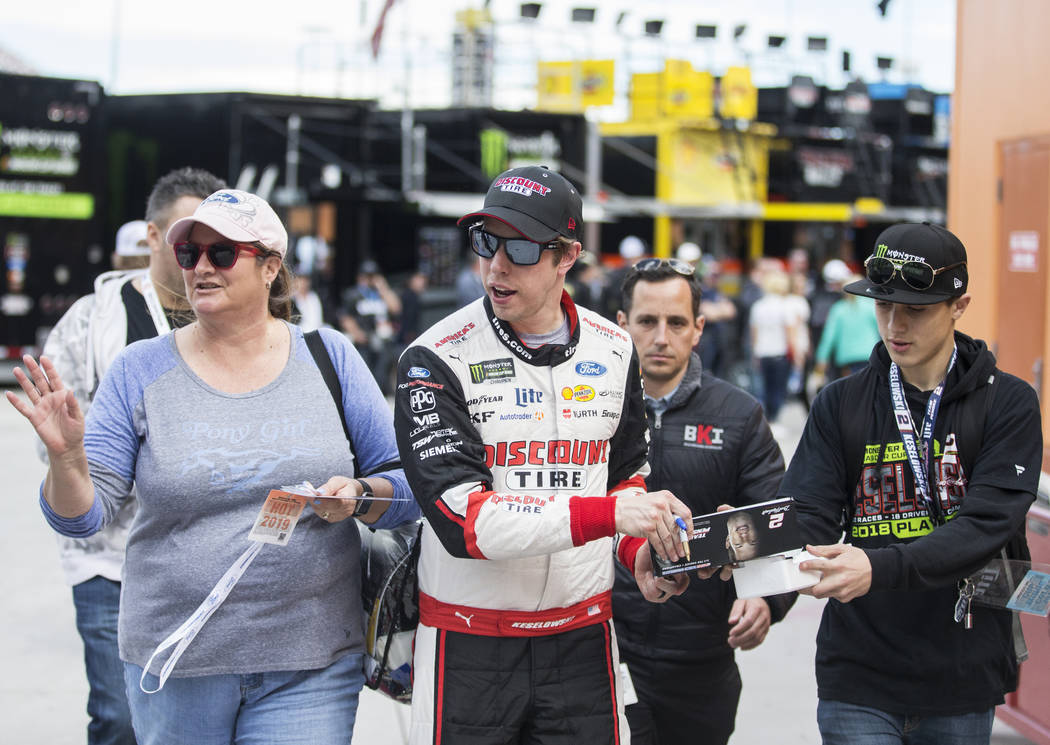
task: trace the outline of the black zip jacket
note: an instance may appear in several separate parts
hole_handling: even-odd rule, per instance
[[[722,503],[737,506],[761,502],[774,498],[784,471],[784,460],[758,402],[746,392],[704,371],[695,352],[667,410],[659,416],[647,409],[650,439],[649,460],[651,472],[646,481],[649,491],[667,489],[688,505],[695,516],[713,511]],[[618,566],[613,596],[613,613],[622,657],[629,662],[635,656],[679,662],[705,661],[734,654],[728,643],[728,616],[736,596],[734,584],[714,577],[705,581],[693,577],[687,592],[664,603],[646,602],[629,572]],[[782,618],[797,596],[793,593],[767,598],[774,623]]]
[[[889,355],[880,341],[859,380],[843,379],[828,386],[815,400],[803,435],[779,493],[796,499],[803,537],[813,544],[835,544],[846,530],[845,540],[864,549],[873,567],[870,593],[845,604],[829,599],[818,632],[816,666],[819,696],[902,714],[951,715],[985,710],[1004,701],[1003,694],[1016,686],[1017,667],[1012,645],[1010,612],[973,605],[973,629],[953,621],[958,581],[997,556],[1021,526],[1036,492],[1042,457],[1041,415],[1034,390],[1020,379],[1000,371],[984,343],[956,332],[957,363],[949,374],[934,431],[934,468],[930,478],[948,522],[935,527],[917,490],[893,414],[888,385]],[[999,386],[983,425],[980,443],[961,443],[957,436],[964,417],[985,416],[987,385]],[[863,447],[846,454],[842,423],[849,417],[862,417]],[[916,427],[921,428],[928,394],[905,383],[905,392]],[[861,459],[859,484],[848,484],[846,459]]]

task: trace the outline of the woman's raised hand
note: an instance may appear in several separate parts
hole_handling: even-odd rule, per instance
[[[14,368],[14,375],[28,398],[28,402],[24,401],[12,392],[6,392],[7,398],[16,409],[29,420],[47,449],[50,457],[60,456],[77,449],[82,445],[84,434],[84,417],[72,392],[64,388],[57,370],[48,358],[41,356],[39,363],[27,354],[22,360],[28,373],[19,368]]]

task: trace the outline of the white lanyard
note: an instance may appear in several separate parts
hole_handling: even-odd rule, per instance
[[[298,497],[315,497],[319,494],[307,481],[302,484],[270,491],[258,515],[249,536],[249,546],[228,569],[193,613],[176,630],[157,646],[144,667],[140,680],[140,688],[144,693],[151,694],[160,691],[182,655],[211,616],[223,603],[260,551],[264,543],[272,543],[282,546],[287,545],[306,503]],[[161,669],[157,688],[150,690],[145,689],[145,679],[156,657],[173,645],[174,650]]]
[[[166,314],[157,294],[149,273],[147,269],[141,280],[142,292],[148,309],[156,328],[158,335],[162,336],[170,331],[170,325]]]
[[[185,622],[156,648],[144,667],[140,681],[140,687],[143,692],[149,694],[158,692],[162,688],[181,656],[203,626],[223,602],[262,548],[263,542],[253,541],[211,590],[207,597]],[[162,652],[175,645],[177,646],[161,669],[157,688],[152,690],[145,689],[145,678],[155,658]]]
[[[916,489],[924,500],[931,518],[938,522],[941,514],[939,496],[935,496],[930,488],[929,465],[933,455],[934,426],[948,375],[956,362],[958,348],[954,349],[945,377],[931,393],[926,407],[921,434],[923,442],[923,452],[920,456],[916,439],[916,430],[906,398],[898,365],[892,362],[889,371],[890,395],[896,421],[909,462],[915,478]]]

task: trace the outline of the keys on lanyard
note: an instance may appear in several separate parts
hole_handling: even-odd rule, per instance
[[[957,623],[962,622],[965,630],[972,629],[973,621],[971,609],[972,601],[976,588],[975,584],[968,578],[961,581],[959,591],[959,596],[955,606],[954,619]]]

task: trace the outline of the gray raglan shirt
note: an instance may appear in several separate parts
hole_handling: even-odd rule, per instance
[[[154,648],[189,616],[248,544],[247,536],[269,490],[307,480],[318,486],[334,475],[353,475],[354,467],[335,405],[299,329],[290,325],[291,353],[284,371],[269,385],[246,394],[225,394],[206,385],[180,358],[171,335],[132,344],[118,357],[100,385],[86,424],[85,442],[95,494],[95,506],[83,517],[65,521],[41,502],[50,524],[64,534],[81,535],[103,527],[115,516],[134,481],[141,505],[128,538],[119,623],[120,658],[143,667]],[[226,600],[188,648],[174,672],[174,677],[322,668],[348,653],[363,651],[358,522],[352,519],[329,525],[307,507],[287,546],[266,545]],[[341,334],[322,329],[322,336],[343,386],[343,409],[354,443],[361,475],[379,475],[393,482],[396,501],[376,526],[393,527],[420,515],[399,465],[390,409],[358,353]]]

